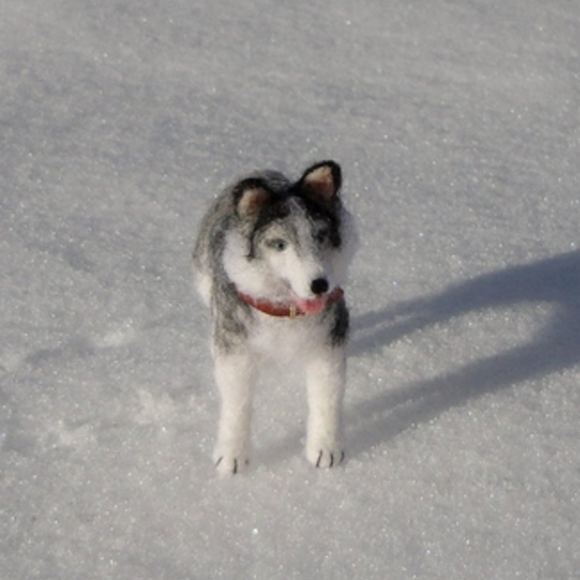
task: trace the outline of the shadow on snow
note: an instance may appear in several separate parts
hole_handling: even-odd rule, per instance
[[[356,355],[387,345],[414,332],[471,312],[530,303],[550,303],[554,309],[547,325],[528,342],[493,356],[470,363],[452,373],[407,384],[395,390],[389,390],[346,411],[345,424],[350,455],[355,456],[373,446],[391,438],[411,425],[427,421],[449,408],[460,405],[473,398],[505,388],[524,380],[542,377],[580,363],[580,252],[572,252],[530,264],[493,272],[452,287],[435,296],[396,304],[381,310],[364,314],[353,321],[354,339],[351,345],[351,354]]]

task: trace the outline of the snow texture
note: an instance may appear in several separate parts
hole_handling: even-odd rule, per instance
[[[13,580],[376,579],[580,579],[580,4],[573,0],[272,1],[146,0],[2,0],[0,28],[0,579]],[[189,262],[197,225],[211,198],[229,182],[252,169],[272,167],[297,176],[310,163],[328,157],[340,161],[345,175],[344,200],[359,222],[361,244],[347,292],[353,320],[346,403],[347,464],[336,470],[314,470],[304,459],[305,393],[296,369],[267,371],[257,393],[253,466],[243,477],[218,478],[211,462],[219,404],[213,384],[206,311],[193,295]]]

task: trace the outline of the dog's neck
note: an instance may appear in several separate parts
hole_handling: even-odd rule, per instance
[[[255,298],[238,290],[238,296],[243,302],[265,314],[276,317],[285,317],[293,319],[297,317],[306,316],[319,313],[320,312],[309,312],[301,308],[300,305],[292,303],[288,304],[270,301],[264,298]],[[325,297],[324,306],[326,307],[337,302],[343,297],[344,293],[343,288],[337,287]]]

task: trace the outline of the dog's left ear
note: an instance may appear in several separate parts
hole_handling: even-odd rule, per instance
[[[336,162],[329,160],[320,162],[307,169],[298,183],[299,188],[308,195],[322,202],[327,203],[334,201],[337,196],[341,186],[342,182],[341,168]]]

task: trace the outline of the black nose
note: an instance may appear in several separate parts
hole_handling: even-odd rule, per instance
[[[311,284],[311,290],[314,294],[319,295],[325,293],[329,289],[328,281],[324,278],[318,278],[313,280]]]

